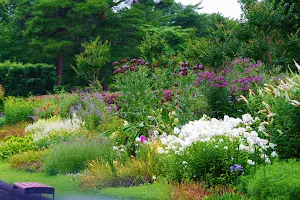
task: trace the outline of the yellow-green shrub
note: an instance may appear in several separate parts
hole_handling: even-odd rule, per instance
[[[10,167],[15,169],[28,171],[30,172],[43,171],[43,162],[45,157],[49,154],[49,150],[42,150],[40,151],[29,151],[14,155],[13,156],[9,158],[8,162]]]

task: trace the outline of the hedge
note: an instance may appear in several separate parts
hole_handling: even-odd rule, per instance
[[[45,94],[48,92],[52,92],[54,86],[56,82],[56,69],[53,65],[45,64],[33,64],[29,63],[25,64],[14,62],[6,61],[0,64],[0,84],[2,84],[5,90],[6,96],[26,96],[29,94],[36,95],[40,95]]]

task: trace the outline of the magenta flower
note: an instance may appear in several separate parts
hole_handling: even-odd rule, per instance
[[[147,142],[147,137],[143,135],[141,136],[140,137],[140,142],[144,143]]]

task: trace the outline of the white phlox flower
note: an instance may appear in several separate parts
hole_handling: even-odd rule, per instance
[[[238,118],[233,118],[225,115],[223,120],[219,120],[214,118],[211,119],[204,115],[202,118],[196,121],[191,121],[180,128],[182,129],[176,128],[174,129],[174,133],[160,138],[162,144],[166,152],[172,151],[181,154],[188,147],[196,143],[201,142],[208,142],[213,141],[221,143],[225,140],[221,138],[217,140],[214,138],[222,136],[222,137],[226,137],[231,141],[236,140],[240,143],[237,149],[252,154],[256,151],[264,152],[268,149],[273,149],[276,145],[268,142],[268,140],[260,138],[258,134],[251,126],[255,121],[250,114],[243,114],[242,119]],[[262,123],[260,129],[260,130],[264,130],[265,123]],[[229,148],[225,145],[222,149],[226,150]],[[215,148],[219,148],[219,145],[215,145]],[[264,160],[265,159],[269,157],[264,156]]]

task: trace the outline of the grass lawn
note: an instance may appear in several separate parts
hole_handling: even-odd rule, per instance
[[[99,191],[98,194],[100,194],[106,196],[111,196],[125,198],[135,199],[152,200],[156,199],[159,200],[165,200],[169,199],[170,193],[170,187],[165,183],[155,183],[157,184],[145,185],[136,187],[120,188],[107,188]]]
[[[109,196],[123,198],[134,199],[149,200],[156,199],[161,200],[168,199],[169,193],[170,195],[168,184],[163,183],[159,183],[150,185],[146,185],[134,187],[122,188],[108,188],[97,191],[84,191],[79,188],[74,181],[70,181],[70,177],[64,176],[65,175],[48,176],[44,173],[31,173],[10,169],[7,163],[0,162],[0,179],[11,184],[15,182],[40,182],[51,186],[55,188],[56,192],[56,196],[65,196],[69,194],[76,194],[96,196]]]

